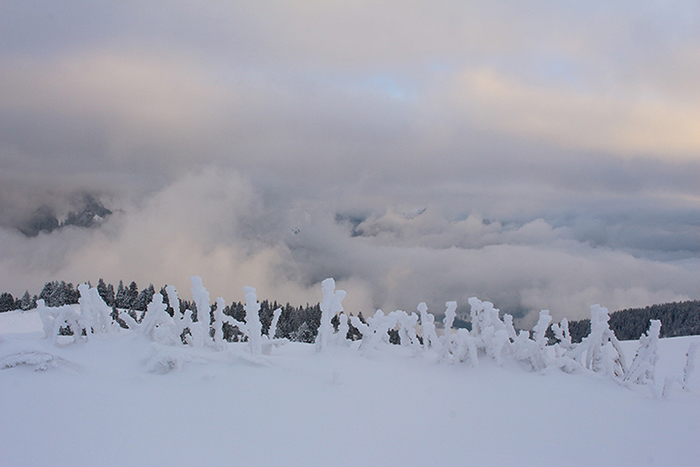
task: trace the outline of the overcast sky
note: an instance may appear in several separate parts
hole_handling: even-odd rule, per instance
[[[189,276],[199,274],[212,295],[242,301],[244,284],[257,287],[259,296],[299,304],[321,300],[320,281],[331,276],[347,291],[346,311],[413,310],[421,300],[441,314],[446,300],[457,300],[462,311],[474,294],[530,324],[539,309],[550,309],[555,319],[587,317],[589,306],[598,302],[611,310],[700,297],[700,5],[697,1],[485,2],[455,1],[177,1],[125,2],[0,0],[0,289],[16,294],[39,292],[45,281],[137,280],[138,286],[172,284],[189,297]],[[88,193],[114,212],[98,229],[68,227],[28,238],[18,230],[42,208],[64,217]]]

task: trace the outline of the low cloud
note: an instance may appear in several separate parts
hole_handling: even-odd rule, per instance
[[[348,292],[347,311],[370,313],[376,308],[413,310],[419,301],[427,301],[434,312],[441,312],[445,301],[455,299],[465,308],[468,296],[477,295],[518,316],[523,324],[530,324],[539,309],[550,309],[554,317],[584,318],[591,304],[600,303],[613,309],[644,305],[654,302],[689,299],[700,294],[696,278],[700,265],[696,259],[673,263],[656,261],[577,240],[571,227],[554,227],[541,218],[518,226],[486,221],[475,213],[463,220],[448,220],[429,207],[404,211],[389,209],[352,224],[333,210],[333,205],[317,202],[285,209],[266,205],[264,194],[236,172],[209,169],[185,176],[157,193],[140,207],[134,206],[113,215],[100,230],[82,230],[72,227],[31,238],[4,229],[0,279],[16,293],[28,285],[37,290],[45,279],[60,278],[76,282],[103,278],[112,282],[135,279],[142,287],[151,282],[157,285],[174,284],[187,296],[189,275],[199,274],[212,294],[238,300],[243,285],[256,286],[261,297],[296,303],[319,300],[319,282],[333,276]]]

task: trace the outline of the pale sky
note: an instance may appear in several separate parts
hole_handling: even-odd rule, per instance
[[[700,297],[700,5],[697,1],[633,2],[303,1],[0,2],[0,289],[15,294],[38,293],[46,280],[136,282],[141,286],[175,284],[188,297],[190,275],[199,274],[212,295],[242,301],[244,285],[256,286],[261,297],[300,304],[320,301],[320,281],[331,276],[348,292],[344,305],[349,312],[402,309],[412,311],[421,300],[439,314],[448,300],[457,300],[462,311],[474,295],[530,322],[540,309],[550,309],[555,319],[587,317],[589,306],[598,303],[611,310]],[[42,206],[64,217],[88,193],[115,212],[97,229],[69,227],[29,238],[18,231]]]

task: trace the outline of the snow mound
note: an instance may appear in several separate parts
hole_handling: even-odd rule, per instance
[[[20,352],[16,354],[10,355],[0,359],[0,368],[1,370],[23,366],[27,366],[32,368],[36,371],[45,371],[49,369],[60,367],[74,369],[79,369],[78,365],[70,362],[58,356],[49,353],[37,351],[30,351],[28,352]]]

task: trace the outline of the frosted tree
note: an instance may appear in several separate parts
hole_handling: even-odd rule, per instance
[[[571,373],[581,366],[568,354],[574,347],[569,329],[569,324],[567,319],[563,318],[559,324],[552,324],[552,330],[558,342],[554,344],[554,359],[553,363],[558,367],[567,373]]]
[[[370,326],[366,323],[361,320],[358,316],[350,316],[349,318],[351,323],[361,334],[363,340],[367,336],[369,336],[370,330]]]
[[[619,377],[623,377],[626,371],[626,364],[620,344],[614,333],[609,326],[609,316],[608,309],[594,304],[591,308],[591,332],[582,342],[566,354],[576,360],[582,366],[593,371]]]
[[[223,311],[225,307],[225,300],[221,297],[216,298],[216,307],[214,311],[214,320],[212,324],[214,331],[214,345],[218,350],[222,350],[226,347],[226,343],[224,338],[223,325],[226,321],[224,316]]]
[[[47,307],[44,299],[37,299],[37,311],[41,320],[45,338],[55,338],[61,335],[61,329],[70,329],[73,334],[81,335],[82,330],[79,326],[78,321],[79,317],[71,305],[65,305],[58,307]]]
[[[179,343],[180,339],[176,324],[174,320],[166,311],[167,307],[161,293],[153,294],[152,300],[147,306],[147,311],[141,324],[140,331],[145,335],[151,338],[152,341],[167,344],[175,344]]]
[[[419,310],[422,329],[423,348],[435,347],[440,344],[435,328],[434,319],[435,319],[433,314],[427,312],[428,308],[424,301],[418,304],[417,310]]]
[[[651,320],[649,330],[640,337],[638,349],[628,371],[624,377],[624,381],[643,385],[655,383],[654,374],[655,369],[658,358],[658,347],[661,325],[661,320]]]
[[[373,316],[367,319],[367,324],[361,323],[358,317],[351,317],[352,324],[359,329],[363,336],[359,348],[366,352],[377,347],[382,342],[389,343],[389,336],[388,331],[396,326],[397,322],[396,315],[391,314],[387,315],[379,308]]]
[[[246,320],[250,350],[252,354],[258,354],[262,353],[262,325],[259,318],[260,305],[257,301],[256,288],[245,286],[243,290],[245,294],[245,300]]]
[[[482,350],[489,356],[493,358],[500,364],[502,361],[502,353],[510,347],[510,339],[519,342],[516,335],[515,330],[512,326],[512,317],[505,315],[506,323],[500,320],[499,315],[500,310],[494,307],[492,303],[487,301],[482,301],[475,297],[471,297],[467,300],[470,305],[470,316],[472,324],[472,329],[470,335],[474,338],[477,348]]]
[[[544,349],[547,343],[547,339],[545,336],[548,327],[552,320],[549,310],[541,310],[539,314],[539,318],[537,323],[533,329],[533,334],[534,340],[538,345],[540,349]]]
[[[541,310],[539,314],[539,318],[537,323],[532,330],[533,339],[530,338],[530,334],[526,331],[521,331],[513,341],[510,347],[516,360],[522,363],[526,363],[532,370],[537,371],[541,370],[547,367],[549,361],[547,350],[545,349],[547,342],[545,335],[547,329],[552,319],[548,310]],[[512,327],[512,318],[508,322],[508,327]],[[509,336],[515,330],[508,330]]]
[[[112,310],[104,301],[97,288],[91,288],[86,284],[81,284],[77,287],[80,294],[79,302],[80,308],[80,320],[82,328],[88,330],[85,332],[94,333],[110,333],[117,332],[117,325],[112,318]]]
[[[402,346],[410,346],[417,350],[420,346],[415,329],[418,321],[418,316],[414,313],[409,314],[401,310],[397,310],[393,312],[397,323],[400,340]]]
[[[37,306],[43,329],[46,338],[59,336],[63,334],[72,335],[74,340],[87,340],[89,335],[96,333],[110,333],[119,331],[111,316],[112,310],[104,302],[96,288],[91,288],[86,284],[81,284],[78,289],[80,295],[78,299],[79,307],[77,311],[72,305],[65,305],[58,307],[47,307],[43,299],[38,300]]]
[[[697,355],[698,351],[700,347],[700,343],[696,342],[690,343],[690,345],[688,350],[686,354],[686,363],[684,367],[683,374],[682,385],[683,389],[688,390],[690,386],[690,382],[695,370],[695,359]]]
[[[342,312],[338,317],[339,321],[338,328],[338,332],[335,334],[336,338],[335,340],[337,345],[349,345],[350,341],[346,338],[350,328],[349,323],[348,316]]]
[[[472,366],[477,367],[479,366],[478,357],[478,350],[475,339],[466,328],[459,328],[454,338],[454,348],[452,352],[455,361],[463,362],[469,360]]]
[[[571,337],[569,330],[569,326],[567,318],[563,318],[559,324],[552,324],[552,330],[556,338],[559,342],[558,344],[562,349],[567,350],[571,349],[573,347]]]
[[[448,359],[453,355],[456,345],[456,338],[452,333],[452,325],[456,316],[457,302],[451,301],[446,303],[446,309],[443,321],[444,327],[444,335],[440,341],[439,359],[443,360]]]
[[[186,309],[181,320],[180,324],[183,330],[180,335],[184,340],[187,345],[193,346],[195,345],[193,337],[191,333],[191,329],[193,324],[193,311],[189,309]],[[186,331],[190,331],[189,333]]]
[[[201,277],[192,275],[191,280],[192,285],[191,289],[193,300],[197,309],[197,322],[190,326],[190,330],[193,340],[194,347],[202,347],[212,342],[210,335],[210,307],[209,302],[210,298],[209,293],[203,285]]]
[[[321,312],[321,320],[316,341],[316,351],[323,351],[328,345],[329,339],[333,332],[333,326],[331,322],[334,315],[343,311],[342,301],[346,294],[346,292],[342,290],[335,291],[335,281],[331,278],[327,278],[322,283],[323,302],[320,304]]]
[[[268,337],[270,340],[275,339],[278,329],[279,320],[281,316],[282,312],[282,308],[276,308],[273,313],[273,318],[270,325],[268,332]]]

